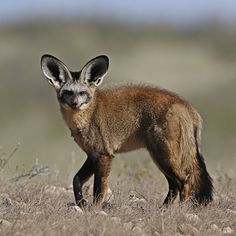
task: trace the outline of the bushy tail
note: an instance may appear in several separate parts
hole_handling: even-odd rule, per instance
[[[198,170],[199,171],[197,179],[195,179],[196,183],[195,182],[195,186],[193,186],[194,193],[194,197],[197,203],[201,204],[202,205],[206,205],[213,200],[213,186],[212,179],[209,174],[206,168],[205,162],[203,157],[197,149],[197,154]]]
[[[206,205],[213,200],[213,182],[207,170],[205,162],[203,157],[199,150],[199,146],[198,142],[199,140],[197,136],[197,134],[195,131],[196,149],[197,153],[196,154],[196,167],[193,176],[192,181],[191,188],[193,191],[193,197],[197,204]]]

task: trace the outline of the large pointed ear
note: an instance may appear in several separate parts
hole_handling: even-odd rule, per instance
[[[100,85],[102,83],[103,79],[107,72],[109,65],[109,60],[107,56],[103,55],[101,55],[89,61],[83,68],[81,72],[81,79],[85,82],[91,85],[92,84],[94,84],[96,86]]]
[[[49,83],[54,86],[56,90],[60,89],[60,87],[70,79],[71,79],[71,75],[70,72],[65,65],[65,64],[55,57],[50,55],[43,55],[41,59],[41,67],[44,74],[48,80]]]

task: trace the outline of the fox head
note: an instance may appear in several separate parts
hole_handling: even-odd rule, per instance
[[[48,81],[56,90],[58,99],[61,105],[68,107],[72,109],[80,109],[82,110],[87,108],[91,102],[95,92],[96,88],[102,83],[103,79],[107,72],[109,65],[109,60],[107,56],[103,55],[94,58],[85,64],[81,70],[76,72],[70,71],[64,63],[55,57],[50,55],[43,55],[41,59],[41,66],[42,70]]]

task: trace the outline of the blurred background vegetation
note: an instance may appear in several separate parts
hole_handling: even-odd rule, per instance
[[[22,19],[5,19],[0,25],[0,70],[1,74],[0,97],[0,154],[9,153],[19,141],[21,146],[5,170],[5,175],[14,175],[15,169],[23,171],[31,166],[36,160],[57,170],[60,176],[64,176],[77,170],[85,159],[85,155],[74,142],[60,115],[54,90],[43,77],[40,67],[40,56],[45,53],[53,54],[63,60],[72,70],[80,69],[82,65],[91,58],[101,54],[107,54],[110,58],[110,70],[103,84],[115,85],[129,82],[136,83],[145,83],[166,88],[179,94],[197,108],[204,120],[202,144],[202,150],[212,172],[218,168],[228,171],[235,170],[236,162],[236,111],[235,107],[236,95],[236,28],[224,21],[220,21],[214,18],[205,18],[186,26],[182,21],[175,24],[156,19],[151,22],[146,22],[141,19],[135,21],[132,17],[122,20],[110,16],[105,18],[87,17],[82,18],[55,16],[48,16],[37,14],[37,17],[27,17],[26,13]],[[125,166],[128,161],[143,166],[147,169],[154,165],[144,150],[123,155],[115,161],[114,166]],[[18,15],[23,11],[19,9]],[[138,164],[136,159],[141,159]],[[121,171],[122,167],[116,167]]]

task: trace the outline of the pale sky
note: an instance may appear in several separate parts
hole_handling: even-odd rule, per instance
[[[221,21],[230,23],[232,25],[236,25],[236,0],[164,0],[160,1],[156,0],[85,0],[42,0],[38,1],[30,0],[0,0],[0,23],[11,22],[43,17],[59,17],[63,19],[79,18],[95,19],[99,18],[106,19],[112,19],[121,21],[142,22],[159,22],[169,23],[177,25],[186,25],[197,22],[201,22],[206,19],[211,19],[213,18]]]

